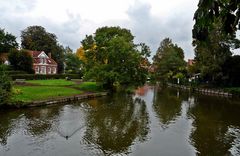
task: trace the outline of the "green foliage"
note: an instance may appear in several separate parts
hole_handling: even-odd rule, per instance
[[[22,48],[32,50],[45,51],[46,53],[50,53],[52,54],[52,58],[57,62],[58,66],[58,73],[60,73],[62,72],[64,67],[63,63],[64,59],[64,54],[65,50],[63,46],[62,46],[58,43],[56,35],[52,33],[47,32],[44,27],[38,26],[30,26],[21,32],[21,39],[22,45],[21,43]]]
[[[215,22],[213,25],[213,27],[205,41],[202,41],[194,40],[193,45],[194,43],[195,49],[195,57],[197,69],[199,70],[203,79],[203,80],[207,81],[211,83],[222,83],[224,77],[223,76],[223,66],[228,58],[230,58],[232,54],[230,50],[230,49],[234,44],[233,40],[236,40],[230,35],[224,34],[221,30],[221,26],[222,24],[220,20],[215,20]]]
[[[157,51],[156,54],[153,59],[154,59],[154,63],[153,61],[154,66],[156,66],[156,70],[155,77],[159,80],[165,82],[175,79],[180,78],[182,79],[186,77],[185,73],[186,67],[186,63],[184,60],[184,54],[182,49],[175,44],[175,46],[172,42],[171,39],[167,38],[165,38],[160,44],[160,46]]]
[[[16,40],[16,37],[11,34],[8,34],[10,33],[3,31],[5,30],[0,28],[0,53],[7,53],[11,50],[9,49],[14,49],[18,48],[18,44]]]
[[[14,70],[18,70],[27,72],[28,73],[34,73],[33,66],[33,59],[31,55],[30,57],[30,54],[25,50],[21,50],[19,51],[15,49],[13,49],[9,51],[8,57],[9,61]]]
[[[65,72],[68,73],[82,73],[82,68],[83,62],[78,58],[76,54],[71,53],[67,53],[65,57],[66,57],[65,60],[66,65]]]
[[[81,90],[86,91],[93,91],[91,92],[101,91],[102,89],[100,85],[95,82],[83,82],[80,84],[75,86]]]
[[[216,18],[220,19],[223,23],[220,28],[221,28],[221,32],[233,35],[235,36],[236,30],[240,28],[240,22],[239,24],[240,18],[240,4],[238,0],[200,0],[198,4],[198,8],[195,13],[194,16],[195,22],[196,20],[193,30],[193,38],[194,38],[200,41],[206,40],[209,34],[212,30],[214,27],[213,25]]]
[[[5,71],[5,67],[4,65],[0,65],[0,105],[3,105],[8,104],[8,103],[10,99],[11,93],[11,89],[12,87],[11,82],[9,77],[6,73]]]
[[[200,0],[196,11],[194,16],[195,24],[193,30],[193,45],[195,46],[196,64],[197,70],[200,70],[202,78],[207,81],[213,84],[222,85],[229,85],[238,84],[236,76],[238,75],[231,72],[234,70],[239,68],[232,65],[239,66],[235,63],[228,62],[231,60],[231,49],[235,49],[240,47],[239,45],[240,41],[236,37],[236,32],[240,27],[240,5],[239,0]]]
[[[143,50],[139,51],[137,46],[133,42],[134,38],[129,30],[118,27],[104,27],[96,30],[96,31],[94,36],[87,36],[82,42],[83,47],[85,51],[86,63],[85,65],[86,69],[85,79],[93,79],[98,82],[102,83],[105,88],[112,89],[116,89],[117,84],[124,86],[131,84],[135,86],[142,85],[145,83],[147,76],[147,70],[141,66],[141,61],[149,55],[149,48],[144,44],[142,44]]]

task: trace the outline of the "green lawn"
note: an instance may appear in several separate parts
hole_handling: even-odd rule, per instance
[[[68,86],[76,84],[74,83],[76,82],[66,80],[64,79],[54,79],[50,80],[31,80],[25,81],[28,83],[40,85],[49,86]]]
[[[96,84],[98,83],[94,82],[82,82],[81,84],[75,85],[75,87],[81,89],[79,90],[88,91],[94,92],[101,91],[102,90],[100,86]]]
[[[63,87],[45,86],[17,86],[13,87],[20,90],[20,93],[16,94],[13,96],[13,100],[18,101],[31,102],[29,101],[42,100],[57,97],[65,96],[69,96],[83,93],[83,91],[78,90],[71,88]]]
[[[78,94],[82,94],[85,92],[97,92],[102,91],[100,87],[98,86],[96,82],[83,82],[79,84],[73,81],[69,81],[62,79],[56,79],[52,80],[32,80],[26,81],[28,85],[29,84],[37,84],[33,86],[25,85],[26,86],[19,85],[15,85],[14,88],[13,100],[16,101],[30,102],[31,101],[42,100],[59,97],[65,96],[69,96]]]

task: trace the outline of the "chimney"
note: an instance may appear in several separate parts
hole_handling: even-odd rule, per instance
[[[51,53],[48,53],[48,57],[51,58]]]

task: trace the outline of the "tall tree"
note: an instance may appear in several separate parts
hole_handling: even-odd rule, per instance
[[[86,38],[82,41],[82,45],[84,50],[84,55],[86,58],[86,68],[87,72],[85,76],[94,79],[99,82],[103,83],[106,88],[114,88],[117,86],[123,86],[132,85],[136,86],[141,85],[145,83],[147,74],[147,70],[141,66],[141,61],[149,53],[138,50],[137,45],[134,44],[133,41],[134,38],[129,30],[118,27],[104,27],[97,29],[94,35],[86,36]],[[145,44],[145,48],[147,47]]]
[[[10,51],[10,49],[16,49],[18,48],[18,44],[16,40],[16,37],[9,33],[4,31],[5,30],[0,28],[0,53],[6,53]]]
[[[213,83],[217,83],[222,84],[224,79],[229,76],[223,75],[227,73],[225,66],[230,64],[225,61],[231,60],[231,49],[235,49],[240,47],[239,45],[240,41],[236,37],[236,32],[240,27],[240,5],[239,0],[200,0],[198,4],[198,8],[194,15],[195,24],[193,28],[193,45],[195,46],[196,64],[197,68],[201,71],[201,74],[204,79]]]
[[[231,52],[231,48],[239,47],[238,46],[239,39],[238,41],[233,35],[229,34],[226,33],[222,31],[222,27],[223,23],[222,23],[221,19],[215,19],[214,23],[212,24],[212,28],[209,32],[208,35],[205,40],[199,40],[195,39],[193,40],[193,44],[195,47],[195,55],[196,65],[199,70],[200,70],[203,80],[213,83],[220,83],[222,82],[224,78],[223,67],[227,59],[228,61],[232,54]]]
[[[66,66],[65,71],[68,73],[73,73],[82,74],[82,64],[83,64],[81,60],[80,60],[76,54],[72,53],[70,53],[66,54],[66,56],[65,60]]]
[[[30,26],[21,32],[21,39],[22,45],[21,43],[22,48],[32,50],[45,51],[46,53],[50,53],[52,54],[52,58],[57,62],[58,66],[58,71],[60,74],[63,70],[64,54],[64,52],[65,50],[63,46],[58,43],[56,35],[52,33],[47,32],[44,27],[40,26]]]
[[[154,62],[153,63],[156,68],[156,72],[155,75],[156,79],[157,79],[164,82],[178,78],[183,78],[184,76],[184,72],[186,69],[186,63],[184,60],[184,53],[182,49],[175,44],[173,44],[171,39],[167,38],[165,38],[160,44],[155,56],[153,58]]]

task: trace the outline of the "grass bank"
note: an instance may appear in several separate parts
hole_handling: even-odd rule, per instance
[[[67,96],[79,94],[81,94],[84,92],[82,91],[71,88],[63,87],[44,86],[15,86],[15,89],[18,90],[18,93],[14,94],[13,99],[14,101],[18,101],[29,102],[37,100],[42,100],[52,98]]]
[[[62,79],[54,79],[52,80],[33,80],[25,81],[25,83],[19,85],[17,84],[14,85],[12,100],[14,104],[14,102],[30,102],[44,100],[52,99],[60,97],[64,97],[76,95],[80,95],[86,93],[95,93],[103,91],[99,85],[98,86],[96,82],[88,82],[74,81],[70,81]]]

